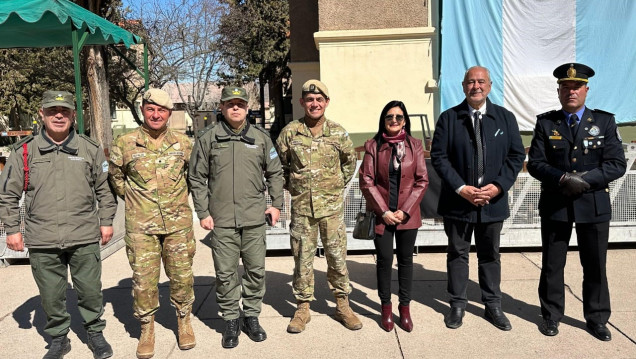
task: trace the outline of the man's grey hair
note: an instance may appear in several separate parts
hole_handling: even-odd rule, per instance
[[[486,71],[488,78],[488,80],[492,83],[491,77],[490,75],[490,71],[485,67],[477,65],[478,66],[473,66],[467,69],[464,76],[462,83],[466,82],[467,77],[469,72],[473,69],[477,69],[478,68],[483,69]]]

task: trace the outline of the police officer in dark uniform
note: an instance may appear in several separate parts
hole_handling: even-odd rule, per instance
[[[608,284],[606,274],[606,261],[611,213],[609,183],[623,175],[627,169],[620,136],[613,114],[599,110],[591,110],[585,106],[589,78],[594,75],[594,71],[586,65],[575,63],[567,63],[556,68],[552,74],[558,79],[558,94],[562,109],[538,115],[529,154],[528,170],[530,174],[541,182],[542,188],[539,202],[542,242],[542,267],[538,291],[541,305],[543,320],[539,328],[544,335],[553,336],[558,334],[558,325],[564,314],[564,270],[568,246],[572,231],[572,224],[576,222],[576,230],[580,259],[583,269],[583,291],[584,315],[588,330],[597,338],[604,341],[611,341],[611,334],[606,325],[611,314]]]

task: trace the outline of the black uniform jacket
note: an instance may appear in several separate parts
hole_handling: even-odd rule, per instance
[[[581,119],[576,134],[572,136],[564,113],[560,110],[551,111],[537,116],[536,124],[529,154],[528,172],[542,183],[539,204],[539,211],[542,218],[557,221],[570,221],[582,223],[598,223],[609,221],[611,217],[611,208],[608,184],[621,176],[626,172],[626,162],[622,145],[613,114],[598,110],[591,110],[586,108]],[[565,172],[584,173],[582,177],[592,187],[578,198],[568,198],[561,194],[559,183],[560,179]]]
[[[478,212],[482,213],[479,222],[496,222],[505,220],[509,216],[508,191],[513,185],[525,159],[525,153],[515,116],[503,107],[493,104],[487,98],[486,112],[482,117],[482,131],[485,161],[483,186],[493,183],[498,185],[502,190],[501,194],[490,200],[490,204],[477,208],[454,191],[462,185],[471,185],[477,187],[477,179],[475,174],[476,148],[472,120],[466,100],[460,104],[443,112],[437,122],[431,149],[431,163],[443,182],[438,205],[438,212],[441,216],[472,223],[478,223]]]

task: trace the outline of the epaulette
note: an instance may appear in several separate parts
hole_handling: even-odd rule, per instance
[[[594,109],[590,111],[593,111],[591,112],[603,114],[611,116],[615,116],[615,114],[602,110],[598,109]]]
[[[80,134],[79,136],[84,139],[88,142],[94,145],[95,147],[99,147],[101,145],[98,142],[88,136],[84,135],[85,134]]]
[[[547,117],[547,116],[552,114],[558,111],[556,110],[550,110],[552,111],[548,111],[543,113],[536,116],[539,120],[539,118]]]
[[[212,129],[216,126],[216,123],[213,123],[207,126],[203,129],[199,130],[196,137],[199,138],[207,132]]]
[[[21,148],[24,143],[28,143],[29,142],[34,138],[33,135],[29,135],[27,136],[16,143],[13,146],[16,151],[20,148]]]
[[[259,130],[265,134],[269,137],[271,137],[269,131],[268,131],[264,128],[261,126],[257,124],[253,124],[255,125],[250,125],[253,127]]]

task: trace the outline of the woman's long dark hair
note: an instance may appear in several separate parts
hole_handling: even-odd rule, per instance
[[[411,131],[410,129],[411,125],[409,116],[406,107],[402,101],[393,100],[386,104],[381,113],[379,121],[379,125],[378,132],[374,135],[373,139],[378,143],[382,143],[382,134],[387,133],[384,118],[390,109],[395,107],[399,107],[402,111],[404,115],[405,123],[404,129],[407,134],[411,136]]]

